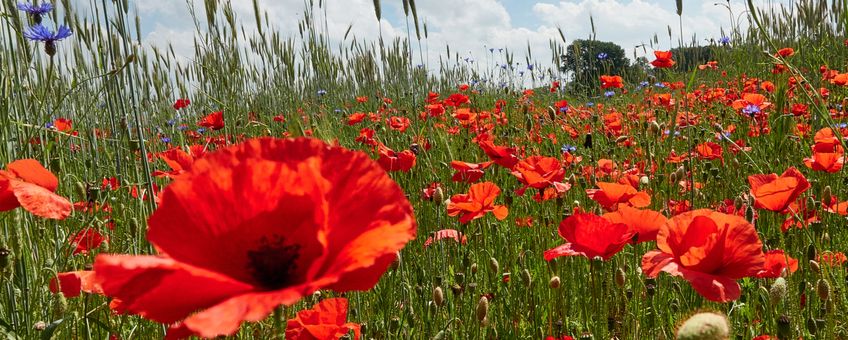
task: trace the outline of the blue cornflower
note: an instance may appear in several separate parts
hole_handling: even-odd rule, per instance
[[[597,59],[602,60],[604,60],[608,58],[608,54],[604,52],[602,52],[597,55]]]
[[[18,2],[16,7],[20,10],[25,12],[32,17],[33,21],[37,24],[40,24],[42,20],[42,15],[43,15],[49,12],[53,9],[53,5],[49,2],[42,2],[41,4],[37,5],[26,2]]]
[[[664,88],[666,87],[665,84],[661,83],[662,82],[658,82],[654,84],[654,86],[660,88]]]
[[[334,113],[341,113],[342,111],[341,109],[337,108],[335,110],[334,108]]]
[[[676,130],[673,133],[674,136],[679,136],[680,134],[680,132]],[[671,133],[671,131],[669,130],[665,130],[664,133],[666,135],[670,135]]]
[[[45,124],[45,128],[50,129],[52,129],[54,126],[53,122],[48,122]]]
[[[161,140],[161,142],[167,144],[171,142],[171,138],[167,137],[163,137],[159,140]]]
[[[199,127],[196,131],[197,133],[202,134],[206,132],[206,129],[202,127],[200,129]]]
[[[642,87],[646,87],[650,84],[649,83],[648,81],[643,81],[639,83],[639,86]]]
[[[730,38],[725,36],[722,36],[719,41],[722,45],[726,45],[729,44],[730,40]]]
[[[574,146],[566,144],[563,144],[561,148],[561,152],[564,153],[568,152],[570,153],[576,151],[577,148]]]
[[[561,113],[565,113],[568,112],[569,109],[568,106],[562,106],[564,107],[560,107],[559,110]]]
[[[180,124],[182,125],[178,126],[178,130],[183,131],[187,130],[188,128],[188,126],[184,124]]]
[[[72,35],[72,31],[67,26],[61,25],[56,32],[52,32],[41,24],[29,27],[23,34],[23,36],[28,39],[34,41],[41,41],[45,43],[45,52],[50,56],[54,56],[56,51],[55,42],[66,38]]]
[[[608,91],[604,93],[605,97],[609,98],[610,97],[614,96],[615,94],[615,92],[613,91]]]
[[[586,105],[588,107],[593,107],[594,105],[594,103],[592,102],[587,102]]]
[[[528,70],[533,71],[534,67],[534,65],[532,64],[528,64],[527,67]]]
[[[174,119],[170,119],[172,120],[168,120],[167,123],[168,126],[174,126],[176,122]]]
[[[753,117],[756,114],[761,112],[760,107],[756,105],[752,104],[749,104],[742,109],[742,112],[748,115]]]
[[[327,94],[327,91],[322,89],[320,89],[317,91],[317,95],[320,96],[322,96]]]
[[[524,73],[526,72],[522,71],[519,71],[519,76],[524,76]]]
[[[490,53],[493,53],[495,49],[493,48],[489,48]]]

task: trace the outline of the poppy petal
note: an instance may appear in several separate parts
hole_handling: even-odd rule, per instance
[[[52,219],[62,220],[70,215],[72,210],[72,204],[66,199],[56,194],[44,187],[34,184],[17,180],[11,180],[10,185],[13,192],[18,201],[24,209],[37,216]]]
[[[7,165],[7,169],[21,179],[27,182],[35,184],[44,188],[54,193],[58,186],[58,181],[57,177],[44,167],[37,161],[33,159],[23,159],[12,162]]]

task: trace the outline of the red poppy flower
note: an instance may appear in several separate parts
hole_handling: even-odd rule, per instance
[[[450,239],[456,242],[464,245],[467,244],[467,237],[460,232],[454,229],[445,229],[434,232],[433,235],[427,238],[422,246],[425,248],[429,247],[433,243],[442,240]]]
[[[780,177],[773,173],[766,175],[761,174],[748,176],[748,181],[751,187],[751,195],[755,200],[755,208],[779,212],[783,211],[801,195],[805,191],[811,187],[805,176],[793,167],[789,167]]]
[[[352,126],[357,124],[363,121],[366,116],[366,114],[361,112],[357,112],[352,114],[347,118],[347,125]]]
[[[158,154],[159,158],[163,160],[171,169],[171,171],[167,172],[159,170],[153,171],[153,176],[158,177],[165,177],[170,178],[181,175],[183,173],[189,170],[194,161],[194,157],[179,148],[172,148]]]
[[[544,252],[544,257],[547,261],[564,256],[582,256],[592,259],[599,257],[606,261],[621,250],[626,244],[630,242],[634,234],[626,224],[620,223],[614,223],[602,217],[592,214],[578,213],[564,219],[559,226],[559,234],[567,243]]]
[[[637,237],[636,243],[655,241],[659,228],[667,221],[666,217],[659,212],[651,210],[639,210],[626,205],[621,205],[615,212],[607,213],[601,216],[612,223],[620,223],[628,225],[630,231],[636,233]]]
[[[794,273],[798,268],[798,260],[786,255],[783,250],[775,249],[765,252],[765,261],[763,267],[755,276],[759,278],[777,278],[783,276],[786,274]]]
[[[723,161],[722,155],[723,153],[723,148],[719,144],[712,142],[706,142],[701,144],[700,144],[695,147],[695,152],[700,159],[712,160],[717,159]]]
[[[508,169],[512,169],[519,161],[518,157],[515,154],[515,149],[496,145],[491,141],[483,141],[478,144],[492,161],[499,165]]]
[[[224,128],[223,111],[218,111],[209,114],[203,118],[198,122],[198,126],[209,128],[213,130],[219,130]]]
[[[737,299],[741,294],[741,289],[736,279],[755,276],[763,266],[765,259],[762,249],[762,244],[754,227],[742,217],[720,213],[707,209],[701,209],[680,214],[669,219],[660,229],[657,236],[658,250],[650,251],[643,256],[642,263],[643,272],[649,277],[654,278],[661,272],[681,277],[690,283],[699,294],[711,301],[726,302]]]
[[[605,210],[612,211],[620,204],[629,205],[638,208],[643,208],[649,206],[651,201],[650,195],[645,192],[638,191],[630,185],[625,184],[602,182],[597,182],[598,189],[587,189],[586,191],[589,198],[599,203]]]
[[[484,175],[484,170],[494,162],[472,163],[457,161],[451,161],[450,166],[457,171],[452,175],[452,181],[457,182],[475,183]]]
[[[406,117],[394,116],[387,118],[387,124],[390,128],[399,132],[404,132],[407,130],[411,123],[410,119]]]
[[[650,64],[657,68],[670,68],[674,66],[676,62],[672,58],[672,51],[654,51],[656,59]]]
[[[70,133],[73,129],[73,121],[69,119],[63,118],[57,118],[53,123],[53,128],[61,132]]]
[[[600,77],[601,85],[602,89],[613,88],[624,88],[622,76],[601,75]]]
[[[70,298],[77,297],[83,292],[97,294],[102,294],[103,292],[101,287],[96,283],[94,271],[73,271],[71,272],[66,272],[58,273],[56,277],[52,278],[49,284],[50,291],[54,293],[62,293],[65,297]]]
[[[768,99],[761,94],[753,93],[744,93],[741,99],[734,100],[731,104],[732,108],[738,112],[747,116],[751,116],[755,118],[759,118],[765,115],[764,111],[773,105],[765,99]]]
[[[355,323],[347,323],[348,300],[344,298],[332,298],[323,300],[314,306],[312,309],[299,311],[296,317],[287,321],[287,325],[285,333],[285,338],[291,340],[309,340],[338,339],[353,331],[355,340],[359,340],[361,337],[360,325]]]
[[[33,159],[23,159],[7,164],[6,170],[0,170],[0,211],[6,211],[21,207],[33,214],[41,217],[61,220],[69,216],[72,210],[71,202],[55,193],[58,186],[58,178],[46,169],[37,161]]]
[[[825,264],[831,266],[838,266],[843,264],[848,260],[848,256],[841,252],[823,251],[816,257],[816,261],[822,264]]]
[[[443,102],[445,106],[452,106],[457,107],[461,105],[469,102],[469,97],[466,95],[459,93],[456,93],[452,94],[447,98]]]
[[[181,99],[177,99],[173,105],[173,107],[175,110],[179,110],[184,108],[190,105],[190,103],[191,103],[189,99],[179,98]]]
[[[108,238],[100,233],[96,228],[86,227],[70,237],[70,243],[73,248],[72,255],[81,254],[86,254],[91,250],[95,249],[105,242],[108,242]]]
[[[787,47],[786,48],[782,48],[778,50],[777,55],[781,57],[788,57],[794,55],[795,52],[793,48]]]
[[[451,197],[447,205],[448,216],[456,216],[461,214],[460,219],[461,224],[467,223],[475,219],[483,217],[488,212],[492,212],[498,220],[502,220],[506,218],[508,214],[507,206],[495,205],[494,201],[501,192],[499,187],[493,183],[489,182],[471,184],[468,194],[458,194]]]
[[[387,171],[396,171],[409,172],[416,162],[416,155],[410,150],[405,150],[399,153],[396,152],[381,144],[378,146],[379,154],[378,162],[383,169]]]
[[[416,225],[411,206],[399,186],[365,154],[327,145],[320,141],[306,138],[288,139],[258,138],[212,153],[196,161],[190,171],[177,178],[163,191],[161,204],[149,219],[147,238],[161,254],[156,256],[99,255],[93,267],[105,294],[119,300],[116,309],[167,324],[181,322],[177,329],[187,329],[201,338],[235,334],[242,321],[257,321],[263,319],[280,304],[290,305],[320,289],[331,289],[339,292],[371,289],[396,258],[396,253],[415,236]]]
[[[516,164],[511,173],[524,185],[515,192],[519,195],[523,195],[527,188],[534,188],[542,191],[546,188],[553,187],[557,193],[564,193],[570,189],[570,185],[562,182],[565,175],[565,170],[563,169],[559,159],[552,157],[532,156],[523,160]]]

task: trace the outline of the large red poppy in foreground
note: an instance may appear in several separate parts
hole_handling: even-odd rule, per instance
[[[735,300],[741,295],[741,289],[736,280],[745,277],[753,277],[762,269],[765,261],[762,244],[754,227],[742,217],[720,213],[707,209],[701,209],[680,214],[669,219],[660,229],[657,236],[658,250],[649,251],[642,259],[642,271],[649,277],[656,277],[661,271],[681,277],[689,282],[698,293],[711,301],[724,302]]]
[[[277,305],[290,305],[321,288],[338,291],[371,289],[395,259],[398,251],[415,236],[416,226],[412,208],[398,185],[366,154],[329,146],[317,140],[260,138],[222,150],[195,161],[189,171],[178,177],[163,191],[161,204],[149,220],[148,239],[161,254],[157,256],[99,255],[94,265],[97,280],[106,295],[117,299],[112,305],[120,312],[136,314],[161,323],[174,324],[180,335],[187,330],[204,338],[236,333],[242,321],[262,321]]]
[[[56,176],[46,169],[37,161],[33,159],[24,159],[12,162],[7,165],[5,170],[0,170],[0,211],[6,211],[22,207],[34,215],[46,218],[63,220],[72,212],[72,204],[65,198],[55,194],[58,186],[58,180]]]
[[[752,175],[747,178],[751,188],[751,195],[755,200],[755,208],[779,212],[786,210],[802,193],[811,187],[805,176],[793,167],[789,167],[784,173],[779,176],[773,173],[768,175],[762,174]]]

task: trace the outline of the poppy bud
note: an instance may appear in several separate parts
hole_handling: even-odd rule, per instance
[[[420,151],[420,149],[419,144],[415,143],[412,143],[410,147],[410,150],[413,154],[418,155]]]
[[[650,184],[650,178],[647,176],[643,176],[641,177],[640,178],[640,185],[645,186]]]
[[[84,182],[79,181],[75,183],[76,194],[80,197],[80,200],[87,201],[88,201],[88,195],[87,197],[88,191],[87,186]]]
[[[699,313],[694,315],[685,321],[677,330],[677,340],[721,340],[728,339],[730,334],[730,326],[725,316],[716,313],[709,312],[705,313]]]
[[[829,244],[831,240],[830,241],[830,236],[828,232],[824,232],[822,236],[822,243],[825,244]]]
[[[521,271],[521,278],[526,287],[530,287],[532,284],[532,277],[529,271],[530,270],[525,269]]]
[[[828,281],[824,279],[819,279],[817,283],[817,287],[816,292],[819,298],[823,301],[827,301],[830,295],[831,289],[831,287]]]
[[[734,200],[734,206],[735,210],[740,210],[744,204],[745,203],[743,199],[741,197],[737,196]]]
[[[10,267],[12,262],[12,254],[10,250],[4,247],[0,247],[0,273],[4,272],[6,268]]]
[[[442,288],[437,286],[433,289],[432,296],[433,301],[435,305],[440,307],[444,305],[444,294]]]
[[[494,273],[496,274],[500,272],[499,268],[499,264],[497,260],[493,257],[492,256],[489,261],[490,270]]]
[[[620,288],[624,287],[626,283],[626,274],[623,268],[618,268],[616,271],[614,279],[615,279],[615,284]]]
[[[671,183],[675,183],[679,182],[678,173],[675,171],[670,174],[669,177]]]
[[[556,276],[553,276],[549,281],[549,286],[554,289],[558,289],[561,285],[561,281],[560,277]]]
[[[464,287],[459,285],[459,284],[454,283],[456,284],[451,285],[451,291],[452,291],[454,295],[461,295],[464,291]]]
[[[486,296],[482,296],[478,303],[477,307],[476,308],[476,316],[478,320],[482,323],[483,322],[487,319],[488,314],[489,302]]]
[[[463,273],[456,273],[455,276],[455,282],[459,283],[460,284],[464,283],[465,279],[465,274]]]
[[[400,327],[400,318],[396,316],[393,316],[390,320],[390,329],[393,331],[397,331]]]
[[[810,260],[809,262],[810,268],[812,271],[818,274],[821,274],[821,270],[820,266],[818,262],[814,260]]]
[[[61,294],[53,294],[52,299],[53,305],[52,303],[53,311],[52,309],[54,319],[61,319],[64,315],[67,309],[68,305],[67,300],[64,295],[60,293]]]
[[[812,244],[811,244],[807,247],[806,256],[807,254],[807,259],[811,261],[815,260],[817,256],[817,252],[815,246]]]
[[[46,329],[47,328],[47,324],[43,321],[38,321],[33,325],[33,329],[34,329],[38,331],[42,331]]]
[[[476,274],[478,271],[478,267],[477,263],[473,263],[470,268],[472,273],[472,274]]]
[[[649,129],[651,133],[656,135],[657,134],[661,133],[662,130],[660,126],[656,121],[652,121],[649,126]]]
[[[778,339],[792,339],[791,332],[792,334],[791,325],[791,320],[789,316],[785,315],[781,315],[777,321],[777,335]]]
[[[630,137],[626,135],[621,135],[623,136],[619,136],[615,141],[615,143],[620,143],[625,141]]]
[[[656,288],[656,284],[654,279],[646,279],[645,284],[646,290],[646,294],[650,297],[652,297],[655,293]]]
[[[812,334],[812,335],[816,335],[816,334],[818,330],[817,324],[813,318],[808,318],[810,319],[807,319],[806,325],[808,332]]]
[[[828,185],[823,189],[822,198],[822,199],[824,203],[829,205],[832,199],[832,190],[830,186]]]
[[[443,202],[444,198],[444,193],[441,187],[442,186],[438,186],[434,189],[433,196],[433,201],[438,205],[439,205]]]
[[[769,290],[769,299],[772,305],[775,306],[781,302],[785,298],[787,291],[787,284],[785,278],[779,277],[774,281]]]
[[[746,210],[746,214],[745,216],[748,221],[753,224],[756,217],[756,214],[754,208],[751,206],[749,206]]]
[[[592,134],[590,133],[586,133],[584,141],[583,146],[588,149],[591,149],[593,145],[592,136]]]

